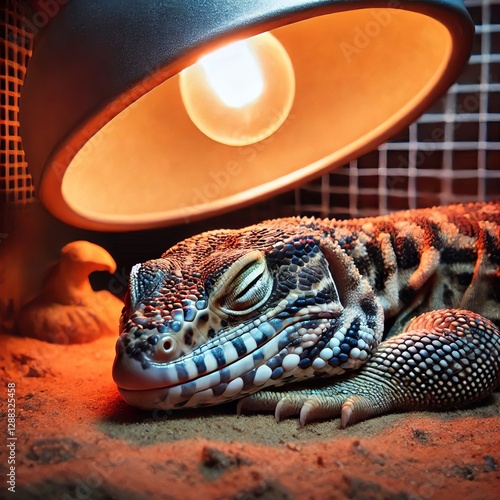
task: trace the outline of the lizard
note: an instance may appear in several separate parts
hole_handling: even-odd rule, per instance
[[[301,425],[320,419],[340,418],[341,427],[385,413],[421,410],[443,410],[469,405],[493,393],[500,381],[500,202],[482,202],[410,210],[381,216],[342,220],[293,217],[270,220],[241,229],[208,231],[179,242],[158,258],[133,266],[121,319],[112,375],[122,397],[131,405],[146,409],[173,409],[203,407],[238,400],[237,412],[274,411],[276,420],[298,415]]]

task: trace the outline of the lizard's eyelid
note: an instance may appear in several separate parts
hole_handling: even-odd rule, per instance
[[[269,297],[272,292],[273,286],[273,280],[264,257],[260,252],[252,252],[234,263],[225,274],[220,286],[213,297],[213,303],[226,314],[239,315],[247,314],[259,308]]]

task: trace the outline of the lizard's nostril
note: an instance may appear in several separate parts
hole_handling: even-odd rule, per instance
[[[160,336],[153,357],[158,361],[171,361],[176,358],[178,344],[174,338],[167,334],[167,335]]]
[[[163,346],[163,351],[167,353],[172,351],[174,347],[174,344],[172,339],[166,339],[163,343],[162,348]]]

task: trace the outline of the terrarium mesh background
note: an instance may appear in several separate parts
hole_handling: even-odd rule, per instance
[[[0,150],[0,201],[24,203],[34,198],[34,193],[31,176],[29,174],[19,131],[19,98],[26,71],[26,66],[31,54],[33,37],[26,24],[26,11],[22,3],[14,1],[3,1],[0,5],[1,18],[0,33],[1,38],[0,61],[1,66],[0,77],[0,135],[1,139]]]
[[[327,175],[296,190],[295,202],[297,213],[326,217],[359,216],[381,214],[400,209],[416,208],[458,202],[494,199],[500,197],[500,1],[469,0],[465,2],[476,25],[476,32],[472,55],[461,76],[444,97],[416,122],[376,150]]]
[[[476,33],[473,53],[467,66],[457,82],[439,102],[416,122],[376,150],[296,190],[294,212],[306,215],[333,216],[357,216],[384,213],[395,210],[456,202],[494,199],[500,195],[500,1],[468,0],[466,4],[476,24]],[[22,203],[32,200],[34,193],[19,134],[18,100],[32,46],[32,35],[23,19],[24,2],[8,1],[2,3],[1,50],[1,124],[0,200]]]

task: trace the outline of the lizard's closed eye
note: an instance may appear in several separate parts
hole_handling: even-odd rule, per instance
[[[245,315],[259,308],[269,297],[273,288],[273,280],[266,263],[265,259],[260,252],[251,252],[235,262],[221,278],[214,289],[212,296],[212,303],[223,312],[230,315]]]

